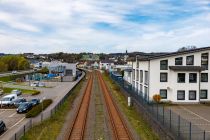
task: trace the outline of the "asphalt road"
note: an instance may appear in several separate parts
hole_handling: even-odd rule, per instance
[[[24,71],[17,71],[17,73],[16,74],[12,74],[12,72],[2,73],[0,73],[0,77],[8,76],[13,75],[25,74],[33,72],[33,70],[28,70]]]

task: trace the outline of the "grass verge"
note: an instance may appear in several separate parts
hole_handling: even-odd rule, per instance
[[[46,99],[42,102],[44,103],[41,103],[35,106],[29,111],[26,113],[26,118],[36,117],[38,115],[42,112],[42,109],[44,110],[53,102],[52,99]],[[42,107],[43,105],[43,108]]]
[[[119,103],[120,107],[130,123],[137,133],[142,140],[157,140],[159,139],[158,135],[154,132],[150,126],[141,115],[136,111],[134,107],[128,107],[127,104],[127,99],[122,94],[118,85],[115,84],[112,80],[107,74],[103,74],[103,77],[106,82],[110,88],[112,92],[113,96],[118,103]]]
[[[12,90],[17,89],[23,92],[21,93],[23,94],[27,94],[36,95],[40,94],[40,91],[36,90],[20,89],[21,88],[11,88],[5,87],[4,86],[3,91],[5,94],[10,94]]]
[[[21,140],[43,140],[56,140],[57,136],[59,135],[65,121],[66,116],[71,108],[73,102],[82,87],[83,83],[83,79],[71,92],[69,97],[66,100],[63,105],[62,104],[58,111],[57,109],[56,115],[55,113],[51,118],[50,118],[35,126],[30,129],[26,134],[26,135],[21,138]]]

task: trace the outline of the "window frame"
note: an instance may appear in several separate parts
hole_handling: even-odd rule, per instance
[[[168,82],[168,73],[164,72],[161,72],[160,75],[160,82]],[[164,74],[166,75],[166,81],[162,81],[161,79],[161,75]]]
[[[194,65],[194,55],[188,55],[190,56],[186,56],[186,65]],[[192,63],[189,63],[188,58],[189,58],[192,57]]]
[[[201,56],[201,67],[205,69],[206,70],[208,70],[209,64],[209,53],[208,52],[206,53],[202,53]],[[207,60],[205,61],[203,59],[203,57],[208,57],[207,58]],[[206,63],[208,64],[203,64],[203,62],[208,62]],[[205,56],[205,55],[206,55],[207,56]]]
[[[160,70],[168,70],[168,60],[160,60]],[[166,64],[161,64],[164,62],[166,62]],[[164,68],[163,65],[166,65]]]
[[[177,83],[186,83],[186,73],[177,73]],[[182,82],[179,81],[179,74],[184,74],[184,81]]]
[[[201,73],[201,82],[208,82],[208,73]],[[205,75],[203,74],[207,74],[206,78],[207,76],[207,80],[206,81],[202,79],[202,75]]]
[[[183,65],[183,57],[177,57],[176,59],[175,57],[175,65]],[[182,64],[177,64],[177,59],[179,59],[181,58],[181,63]],[[180,61],[180,60],[179,60],[179,61]]]
[[[160,89],[160,93],[161,99],[167,99],[167,89]],[[166,97],[162,98],[161,93],[161,91],[165,91]]]
[[[209,99],[208,98],[208,90],[206,89],[201,89],[200,92],[200,99]],[[206,91],[206,97],[204,98],[203,97],[201,98],[201,95],[202,91]]]
[[[197,91],[195,90],[189,90],[189,100],[196,100],[197,98]],[[191,99],[190,97],[190,93],[191,93],[194,92],[195,94],[195,98]]]
[[[145,74],[144,80],[144,84],[147,85],[148,85],[149,81],[149,72],[148,71],[144,71],[144,76]]]
[[[185,100],[185,90],[177,90],[177,100]],[[184,98],[183,99],[179,99],[178,96],[179,91],[180,92],[183,92],[184,94]]]
[[[197,73],[193,73],[189,73],[189,83],[197,83]],[[195,81],[190,81],[191,79],[190,80],[190,75],[194,75],[195,74],[196,76],[196,77]]]

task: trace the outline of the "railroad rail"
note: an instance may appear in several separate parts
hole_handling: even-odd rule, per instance
[[[100,72],[97,72],[98,77],[101,88],[103,92],[107,108],[109,116],[114,133],[114,136],[116,140],[131,140],[133,139],[131,134],[126,125],[117,107],[111,96],[107,86]]]
[[[86,122],[87,118],[88,111],[90,100],[91,93],[92,89],[93,80],[93,76],[94,75],[90,74],[88,82],[86,87],[85,92],[82,98],[82,101],[81,101],[75,117],[72,125],[68,134],[67,139],[70,140],[80,140],[84,139],[84,135]]]

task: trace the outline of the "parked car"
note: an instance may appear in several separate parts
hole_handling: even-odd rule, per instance
[[[12,90],[11,94],[17,94],[17,96],[21,95],[22,93],[23,92],[17,89],[13,90]]]
[[[17,71],[12,71],[12,74],[17,74]]]
[[[18,98],[10,103],[12,104],[10,105],[14,105],[15,107],[19,107],[20,104],[26,102],[27,102],[25,98]]]
[[[32,83],[31,84],[30,86],[34,87],[38,87],[39,86],[39,82],[37,81]]]
[[[4,106],[4,105],[8,105],[9,106],[12,102],[13,101],[17,99],[17,94],[10,94],[5,96],[1,99],[0,104]]]
[[[6,127],[5,123],[1,120],[0,121],[0,133],[2,133],[6,131]]]
[[[32,106],[33,107],[31,103],[27,102],[23,102],[25,103],[21,103],[17,109],[17,113],[25,113],[29,111],[31,108],[32,110]]]
[[[34,106],[39,104],[40,102],[40,100],[38,99],[31,99],[29,102]]]
[[[40,87],[45,87],[45,83],[39,82],[38,85]]]

